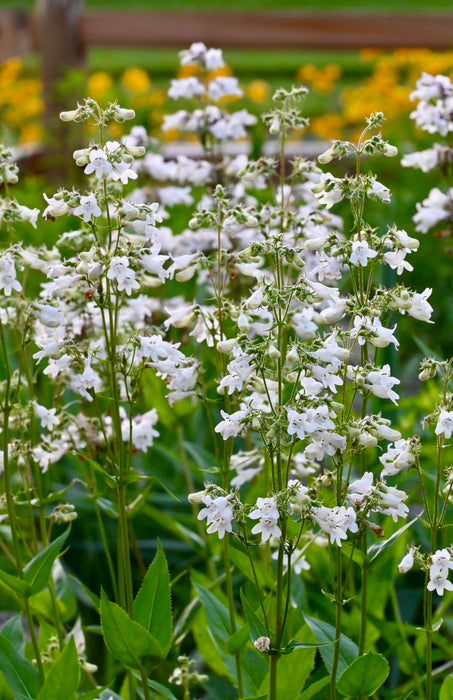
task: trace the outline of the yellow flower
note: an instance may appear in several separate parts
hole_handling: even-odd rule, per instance
[[[90,96],[97,100],[105,96],[109,91],[113,85],[113,81],[110,75],[104,71],[96,71],[89,76],[87,82],[87,91]]]
[[[266,81],[256,79],[258,80],[253,80],[247,85],[246,93],[250,100],[252,100],[254,103],[261,104],[268,100],[270,92],[270,84]]]
[[[36,123],[29,123],[22,126],[20,133],[19,142],[22,143],[26,143],[40,141],[43,137],[43,127]]]
[[[185,65],[181,65],[178,69],[176,76],[179,79],[196,76],[200,74],[202,68],[197,64],[187,64]]]
[[[343,136],[343,122],[342,118],[339,114],[330,113],[310,119],[310,130],[320,138],[333,139],[341,139]]]
[[[121,77],[121,81],[124,87],[131,92],[136,94],[146,92],[150,86],[150,78],[148,74],[144,69],[137,67],[132,67],[124,71]]]

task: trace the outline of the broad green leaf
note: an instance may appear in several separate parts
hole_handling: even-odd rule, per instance
[[[0,568],[0,580],[6,585],[14,592],[23,596],[27,597],[31,595],[31,586],[24,580],[18,577],[3,571]]]
[[[264,622],[258,616],[254,611],[251,605],[247,599],[242,589],[240,593],[243,607],[244,615],[249,626],[251,638],[254,643],[258,638],[263,636],[267,636],[267,631]]]
[[[355,659],[351,665],[345,670],[337,680],[337,689],[345,695],[372,695],[378,690],[388,677],[389,673],[389,666],[387,660],[381,655],[370,652]]]
[[[167,562],[160,541],[158,541],[157,551],[153,561],[150,565],[134,602],[134,615],[136,622],[149,632],[159,643],[165,657],[168,652],[171,644],[172,630],[172,617],[170,587],[170,580]]]
[[[67,698],[77,690],[79,682],[80,671],[77,651],[74,637],[70,636],[67,644],[51,669],[38,695],[38,700],[62,700],[62,698]]]
[[[25,649],[25,642],[22,625],[22,615],[19,614],[12,617],[2,626],[1,635],[7,639],[19,653],[23,654]]]
[[[453,672],[444,680],[440,689],[439,700],[453,700]]]
[[[336,678],[358,657],[358,648],[356,644],[342,633],[340,636],[340,650]],[[335,628],[329,624],[304,614],[304,619],[314,633],[317,640],[320,645],[329,642],[335,642]],[[331,673],[332,669],[334,653],[334,644],[324,646],[320,646],[320,652],[329,673]]]
[[[16,650],[8,639],[0,635],[0,668],[10,688],[15,695],[16,700],[35,700],[38,694],[40,687],[40,681],[38,671]]]
[[[313,668],[317,644],[315,644],[309,648],[296,650],[290,655],[283,655],[278,662],[277,687],[277,692],[276,696],[277,700],[297,700],[304,685]],[[304,624],[301,628],[297,630],[297,635],[301,637],[307,637],[314,640],[314,633]],[[260,687],[259,692],[263,692],[269,688],[269,672]]]
[[[195,583],[194,584],[201,602],[206,612],[208,627],[216,643],[223,649],[227,640],[232,634],[230,623],[229,613],[226,607],[208,590],[202,586]]]
[[[231,656],[222,653],[212,639],[210,634],[207,634],[207,618],[204,608],[200,605],[196,615],[191,624],[191,630],[195,643],[195,647],[205,663],[213,672],[217,676],[228,679],[232,684],[235,674],[235,659]]]
[[[140,668],[140,659],[147,654],[163,658],[163,653],[159,643],[139,624],[131,619],[119,605],[108,601],[106,594],[102,591],[100,609],[102,630],[107,648],[116,659],[129,668]]]
[[[227,639],[225,646],[226,650],[231,654],[235,655],[246,645],[250,638],[248,625],[245,625],[239,629]]]
[[[322,690],[327,687],[330,683],[330,676],[327,676],[311,684],[300,696],[299,696],[297,700],[310,700]]]
[[[68,527],[65,532],[43,549],[25,566],[24,571],[25,580],[30,586],[32,595],[37,594],[47,586],[52,569],[53,564],[70,532],[70,527]]]

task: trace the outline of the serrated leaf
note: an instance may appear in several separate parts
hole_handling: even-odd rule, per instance
[[[358,657],[358,648],[356,644],[342,633],[340,636],[340,652],[338,662],[336,678]],[[304,619],[314,634],[319,644],[324,644],[327,642],[335,642],[335,628],[327,623],[304,614]],[[320,652],[329,673],[331,673],[332,669],[334,653],[334,644],[324,646],[320,646]]]
[[[389,673],[389,666],[387,661],[382,655],[370,652],[357,657],[349,667],[345,669],[337,680],[337,689],[345,695],[372,695],[378,690],[388,677]]]
[[[157,640],[152,637],[149,632],[136,622],[132,620],[122,608],[115,603],[108,601],[106,594],[102,591],[100,610],[102,631],[106,645],[113,656],[125,666],[136,669],[140,668],[140,659],[147,654],[163,658],[163,652]]]
[[[38,672],[13,646],[9,640],[0,635],[0,668],[8,685],[15,695],[16,700],[35,700],[40,688],[40,681]]]
[[[167,562],[160,542],[158,540],[157,551],[153,561],[150,565],[134,602],[134,615],[136,622],[149,632],[159,643],[165,657],[170,649],[172,633],[172,616],[170,586],[170,579]]]
[[[68,527],[65,532],[39,552],[24,568],[24,575],[26,582],[31,586],[31,595],[37,594],[47,586],[52,569],[53,564],[70,532],[70,527]]]
[[[242,589],[240,593],[243,607],[244,615],[249,626],[252,641],[255,642],[260,637],[268,635],[265,624],[254,611],[253,608],[247,599]]]
[[[208,627],[215,641],[220,648],[224,648],[227,640],[232,634],[228,609],[208,590],[199,584],[193,583],[196,589],[200,600],[206,613]]]
[[[21,595],[25,597],[29,597],[32,593],[31,586],[24,580],[18,577],[3,571],[0,568],[0,580],[11,590],[15,593]]]
[[[77,651],[74,637],[71,636],[62,652],[51,669],[38,695],[38,700],[60,700],[63,698],[67,698],[77,690],[79,683],[80,670]]]

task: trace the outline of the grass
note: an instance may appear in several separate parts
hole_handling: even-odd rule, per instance
[[[357,11],[383,13],[394,12],[442,12],[451,10],[451,0],[396,0],[344,0],[340,3],[336,0],[323,0],[321,5],[318,0],[229,0],[215,9],[236,12],[241,11],[252,12],[267,11],[320,12],[347,11]],[[179,11],[184,10],[213,11],[213,5],[212,0],[85,0],[85,6],[89,9],[141,9]],[[1,9],[31,9],[34,5],[33,0],[1,0]]]
[[[296,51],[223,50],[223,54],[226,61],[233,69],[235,74],[242,77],[259,78],[270,78],[274,76],[294,77],[299,67],[310,62],[320,67],[330,63],[335,63],[339,65],[343,73],[360,76],[369,71],[369,67],[358,60],[357,52],[309,51]],[[151,76],[169,76],[173,77],[179,65],[178,51],[174,49],[94,49],[89,52],[88,65],[91,70],[105,70],[106,65],[111,73],[121,72],[126,66],[138,66],[148,70]]]

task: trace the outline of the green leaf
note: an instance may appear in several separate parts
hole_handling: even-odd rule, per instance
[[[8,573],[3,571],[0,568],[0,580],[13,591],[18,594],[27,597],[31,596],[31,586],[27,582],[20,578]]]
[[[340,650],[336,678],[358,657],[358,648],[356,644],[342,633],[340,636]],[[320,645],[329,642],[335,642],[335,629],[331,625],[304,614],[304,619],[314,633],[317,640]],[[324,646],[320,646],[320,652],[329,673],[331,673],[332,669],[334,653],[334,644]]]
[[[423,511],[421,511],[418,515],[399,529],[387,540],[378,542],[373,545],[369,547],[368,553],[370,557],[370,563],[373,561],[386,549],[406,530],[414,524],[421,516]]]
[[[345,669],[337,680],[337,689],[345,695],[372,695],[378,690],[388,677],[389,673],[389,665],[385,658],[379,654],[369,652],[355,659],[351,665]]]
[[[63,698],[67,698],[77,690],[79,682],[80,671],[77,651],[74,637],[70,636],[67,644],[51,669],[38,695],[38,700],[60,700]]]
[[[310,700],[322,690],[330,684],[330,676],[326,676],[312,684],[299,696],[297,700]]]
[[[25,642],[22,625],[22,615],[18,614],[10,618],[3,626],[1,630],[1,635],[7,639],[19,653],[23,654],[25,649]]]
[[[297,649],[305,649],[312,648],[316,649],[322,646],[328,646],[333,644],[333,642],[317,643],[319,642],[313,643],[294,640],[291,640],[284,649],[280,649],[278,653],[284,654],[288,654]]]
[[[102,630],[106,645],[113,656],[125,666],[136,669],[140,668],[140,658],[147,655],[163,657],[163,651],[156,639],[151,636],[149,632],[136,622],[131,619],[119,605],[109,602],[103,590],[101,597],[101,604],[100,609]]]
[[[254,642],[260,637],[268,635],[264,622],[257,615],[254,611],[253,608],[247,599],[242,588],[240,593],[243,607],[244,615],[249,626],[250,630],[250,634],[253,642]]]
[[[440,689],[439,700],[453,700],[453,672],[444,680]]]
[[[35,700],[38,694],[40,687],[40,681],[38,671],[16,650],[8,639],[0,635],[0,668],[10,688],[14,693],[16,700]]]
[[[225,644],[232,633],[230,624],[229,613],[226,607],[208,590],[202,586],[194,583],[196,589],[200,600],[205,610],[207,618],[207,625],[215,641],[221,649],[225,649]]]
[[[134,615],[136,622],[149,632],[159,643],[165,657],[170,649],[172,633],[172,616],[170,586],[170,580],[167,562],[160,541],[158,541],[157,551],[153,561],[150,565],[134,602]]]
[[[94,460],[88,456],[88,455],[77,450],[74,450],[73,453],[89,464],[92,468],[103,476],[106,483],[110,488],[117,488],[118,483],[116,477],[111,475],[99,464]]]
[[[165,686],[159,683],[148,678],[148,683],[149,687],[156,691],[157,691],[158,695],[168,699],[169,700],[177,700],[177,699],[170,690]],[[135,677],[141,682],[142,679],[140,674],[134,672]]]
[[[237,654],[242,648],[246,645],[250,638],[248,625],[239,628],[239,629],[227,639],[225,646],[226,651],[233,655]]]
[[[236,545],[230,546],[229,557],[231,561],[241,573],[243,573],[254,585],[256,583],[249,557],[245,551],[241,551]],[[260,584],[264,584],[270,590],[274,590],[275,586],[275,577],[271,570],[264,566],[259,562],[254,562],[255,571]]]
[[[47,586],[52,569],[53,564],[70,532],[70,527],[68,527],[65,532],[43,549],[25,566],[24,571],[25,580],[30,586],[32,595],[37,594]]]

